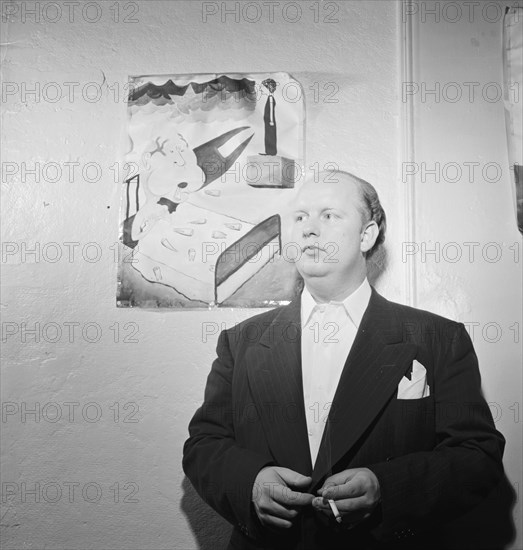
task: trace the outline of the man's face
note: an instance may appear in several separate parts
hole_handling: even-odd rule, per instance
[[[292,240],[300,249],[296,264],[297,269],[305,280],[328,276],[330,281],[335,283],[350,279],[351,274],[366,264],[363,255],[365,247],[362,241],[362,218],[358,207],[360,203],[359,191],[355,183],[341,175],[335,175],[330,179],[339,181],[306,182],[298,193],[293,214]]]

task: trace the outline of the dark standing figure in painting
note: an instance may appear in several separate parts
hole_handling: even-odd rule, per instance
[[[269,94],[265,106],[264,114],[265,132],[265,155],[273,156],[277,155],[277,131],[275,114],[276,106],[276,102],[273,94],[276,90],[277,84],[273,79],[267,79],[262,82],[262,85],[268,90]]]
[[[253,317],[221,333],[217,346],[217,357],[208,376],[204,402],[191,421],[183,459],[184,470],[201,497],[235,527],[227,550],[383,550],[500,549],[510,539],[508,481],[504,478],[502,456],[505,440],[495,427],[491,412],[482,394],[477,357],[464,325],[425,311],[390,302],[368,284],[366,262],[385,239],[386,218],[375,189],[369,183],[345,172],[322,172],[319,181],[306,182],[297,194],[290,236],[301,252],[295,264],[305,284],[301,296],[289,304]],[[328,246],[334,242],[338,248],[333,262]]]

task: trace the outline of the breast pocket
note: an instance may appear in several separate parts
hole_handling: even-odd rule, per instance
[[[402,454],[433,449],[436,443],[435,424],[435,415],[434,400],[432,396],[416,399],[396,399],[394,404],[395,412],[395,417],[393,431],[393,444],[397,453]]]

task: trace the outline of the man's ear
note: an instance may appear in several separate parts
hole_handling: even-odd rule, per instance
[[[377,224],[374,220],[366,223],[363,229],[361,234],[360,249],[363,253],[370,251],[373,247],[378,237],[379,233],[379,229]]]

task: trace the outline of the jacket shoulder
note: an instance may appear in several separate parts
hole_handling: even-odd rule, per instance
[[[427,343],[430,341],[442,343],[451,343],[463,338],[468,339],[468,333],[463,323],[448,318],[426,310],[413,307],[390,301],[378,295],[378,299],[383,300],[383,304],[393,313],[398,327],[401,327],[402,339],[406,341],[421,343]]]
[[[453,320],[427,310],[421,309],[391,301],[381,297],[396,314],[399,317],[406,320],[410,320],[439,325],[453,324],[454,325],[460,325],[460,322]]]
[[[230,343],[252,345],[261,340],[268,339],[277,338],[281,331],[290,330],[295,332],[299,323],[299,308],[297,303],[291,301],[291,304],[277,307],[268,311],[263,312],[248,318],[222,332]]]
[[[228,330],[239,330],[240,332],[249,326],[254,325],[267,326],[268,322],[270,324],[283,311],[289,306],[287,305],[283,305],[263,312],[250,317],[242,321],[230,329]]]

